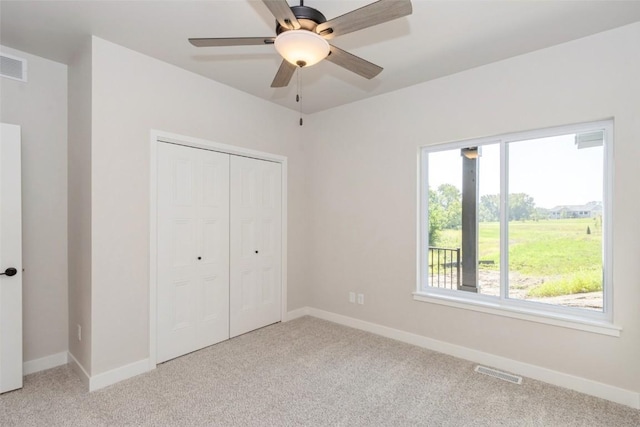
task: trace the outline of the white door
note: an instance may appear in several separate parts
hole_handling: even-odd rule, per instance
[[[231,243],[230,247],[231,265],[230,288],[230,336],[233,337],[281,320],[281,182],[281,164],[277,163],[236,156],[231,156]]]
[[[0,393],[16,389],[22,387],[22,263],[21,212],[21,160],[20,127],[15,125],[0,124],[0,274],[0,332]]]
[[[216,343],[229,338],[229,155],[171,144],[158,143],[158,199],[157,314],[157,363],[162,362]]]

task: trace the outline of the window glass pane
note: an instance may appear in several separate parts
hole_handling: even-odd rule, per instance
[[[460,268],[461,254],[461,195],[462,163],[459,149],[429,153],[427,166],[428,176],[428,227],[429,231],[428,242],[429,247],[427,255],[428,271],[427,286],[457,290],[461,280]]]
[[[500,292],[500,148],[498,143],[479,147],[458,148],[429,154],[427,167],[429,190],[428,210],[429,226],[429,245],[427,257],[428,271],[427,281],[429,286],[448,289],[469,291],[498,296]]]
[[[575,307],[603,311],[603,144],[592,138],[586,138],[587,144],[573,134],[561,136],[508,143],[508,269],[508,298],[532,300],[560,306]]]

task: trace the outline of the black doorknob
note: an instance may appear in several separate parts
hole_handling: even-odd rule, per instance
[[[258,254],[259,252],[260,251],[256,250],[255,253]]]
[[[203,258],[199,256],[199,257],[196,258],[199,260],[201,260]]]
[[[8,268],[3,272],[5,273],[0,273],[0,275],[5,275],[10,277],[16,275],[17,273],[17,269],[10,267],[12,268]]]

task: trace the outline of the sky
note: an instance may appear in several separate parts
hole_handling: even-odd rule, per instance
[[[574,134],[568,135],[514,142],[508,144],[509,174],[509,193],[526,193],[534,198],[536,207],[551,208],[560,205],[582,205],[592,201],[603,201],[603,146],[577,149]],[[443,183],[450,183],[461,189],[462,162],[459,149],[429,153],[428,173],[429,187],[436,188]],[[480,181],[480,196],[488,194],[498,194],[500,190],[500,175],[499,164],[500,154],[499,143],[481,146],[481,155],[479,159]]]

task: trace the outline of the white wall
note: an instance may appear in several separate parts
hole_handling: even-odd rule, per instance
[[[640,23],[492,64],[388,94],[312,115],[307,121],[312,139],[310,181],[311,245],[309,277],[313,306],[322,309],[630,390],[640,392],[640,264],[637,259],[640,249],[638,162],[640,156]],[[614,322],[624,328],[619,338],[416,301],[411,296],[416,287],[416,266],[417,152],[419,146],[601,119],[615,117],[615,188],[613,196]],[[349,289],[366,293],[365,306],[347,303]]]
[[[91,155],[92,109],[91,105],[92,95],[92,71],[91,40],[88,36],[79,50],[69,64],[69,94],[68,190],[69,194],[68,205],[69,301],[68,317],[69,321],[69,352],[88,373],[91,371],[92,320],[91,295],[91,257],[92,253],[91,218]],[[77,325],[82,326],[81,341],[78,340]]]
[[[637,285],[640,267],[635,258],[640,249],[636,214],[640,197],[634,160],[640,157],[640,53],[640,23],[465,72],[310,116],[302,129],[297,124],[297,114],[212,81],[97,38],[90,41],[69,66],[69,349],[92,376],[148,357],[149,129],[156,129],[289,156],[289,309],[311,306],[631,390],[640,391],[640,289]],[[410,296],[416,286],[416,159],[418,147],[442,142],[600,119],[615,117],[614,266],[614,322],[624,328],[619,338],[414,301]],[[48,191],[66,197],[64,181],[66,162],[58,157],[66,142],[62,136],[55,145],[38,138],[38,150],[49,150],[37,179],[38,202],[38,223],[52,221],[52,211],[61,224],[36,234],[40,241],[63,240],[46,258],[46,268],[66,264],[66,210],[66,203],[49,206]],[[27,357],[40,357],[65,350],[66,332],[52,340],[49,330],[68,330],[65,316],[45,322],[39,318],[53,308],[66,313],[66,298],[47,300],[38,313],[25,314],[25,323],[42,325],[28,334],[39,334]],[[66,125],[65,108],[42,115],[38,129],[51,118],[51,127]],[[1,119],[5,121],[13,99],[25,97],[23,92],[10,97],[3,78]],[[366,293],[365,306],[347,303],[348,290]],[[75,324],[83,325],[83,341],[77,342]],[[62,230],[63,237],[51,237],[54,230]]]
[[[68,280],[67,257],[67,66],[3,46],[0,51],[27,60],[28,82],[22,82],[0,77],[0,121],[20,125],[22,129],[23,266],[25,270],[23,277],[23,356],[25,361],[31,361],[67,350],[67,294]]]
[[[93,41],[92,144],[91,158],[92,206],[92,375],[145,359],[149,354],[149,175],[150,161],[149,146],[150,130],[155,129],[287,156],[289,160],[288,191],[289,211],[288,294],[289,310],[307,305],[308,222],[306,180],[308,154],[295,113],[205,78],[95,37]]]

